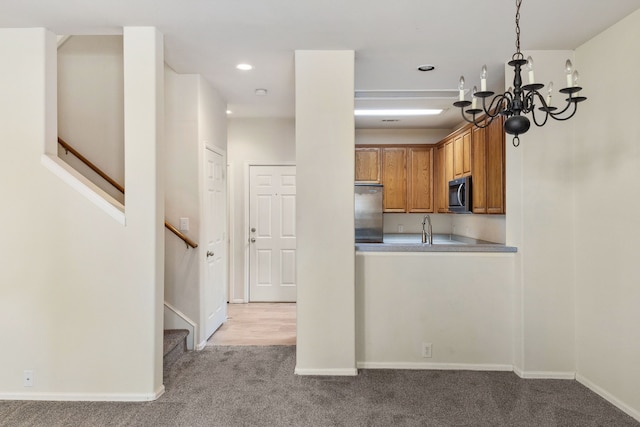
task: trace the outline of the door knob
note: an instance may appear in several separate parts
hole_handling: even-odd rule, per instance
[[[256,232],[256,228],[254,227],[252,227],[251,230],[251,232]]]
[[[252,244],[253,243],[257,240],[256,239],[252,237],[250,240]]]
[[[207,251],[206,255],[207,257],[211,257],[214,256],[214,252],[210,251]]]

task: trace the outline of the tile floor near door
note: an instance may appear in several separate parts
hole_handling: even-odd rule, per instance
[[[227,304],[228,314],[228,319],[213,335],[208,341],[207,346],[218,345],[296,345],[296,303],[249,303],[247,304]]]

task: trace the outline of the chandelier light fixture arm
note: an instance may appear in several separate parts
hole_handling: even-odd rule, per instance
[[[519,135],[528,131],[530,127],[530,121],[525,115],[530,113],[536,126],[541,127],[545,125],[550,117],[555,120],[565,121],[573,117],[577,111],[577,104],[588,99],[578,94],[583,89],[577,85],[579,77],[578,72],[574,70],[571,61],[567,60],[565,64],[565,70],[567,86],[558,92],[569,96],[565,99],[566,105],[559,112],[557,107],[552,106],[553,83],[548,83],[546,99],[540,91],[544,88],[544,84],[536,83],[534,77],[534,63],[531,57],[525,59],[520,49],[520,8],[523,0],[516,0],[516,51],[508,63],[514,70],[513,88],[509,88],[506,92],[494,96],[494,92],[487,90],[487,68],[484,64],[481,73],[481,91],[473,88],[471,101],[466,100],[464,88],[465,81],[462,75],[459,81],[459,100],[452,105],[460,108],[463,119],[479,128],[485,128],[499,115],[505,116],[504,128],[505,132],[513,135],[513,145],[517,147],[520,142]],[[524,85],[522,77],[524,67],[528,76],[528,84]],[[545,113],[541,119],[536,116],[536,106],[539,102],[538,111]],[[482,108],[477,108],[477,98],[482,99]],[[492,100],[486,100],[493,96]]]

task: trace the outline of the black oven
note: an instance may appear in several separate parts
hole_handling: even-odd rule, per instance
[[[449,181],[448,190],[448,208],[450,212],[461,213],[470,213],[472,210],[472,193],[471,176],[465,177]]]

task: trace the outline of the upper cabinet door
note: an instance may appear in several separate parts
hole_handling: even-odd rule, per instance
[[[487,213],[486,204],[486,128],[482,128],[474,127],[472,131],[472,172],[472,209],[473,213],[479,213],[483,214]]]
[[[407,212],[412,213],[430,213],[434,212],[433,193],[433,147],[409,147],[407,153],[408,175],[408,191]]]
[[[471,174],[471,129],[467,129],[464,133],[457,135],[454,139],[453,145],[454,159],[454,177],[459,178]]]
[[[407,200],[407,187],[406,178],[407,174],[406,161],[406,148],[402,147],[384,147],[382,150],[382,183],[384,187],[383,194],[383,198],[384,212],[406,212]]]
[[[503,127],[503,121],[501,117],[494,120],[486,129],[486,140],[486,201],[487,213],[492,214],[502,214],[506,212],[505,205],[505,133]]]
[[[381,149],[378,147],[356,147],[355,152],[355,182],[376,183],[381,183]]]

